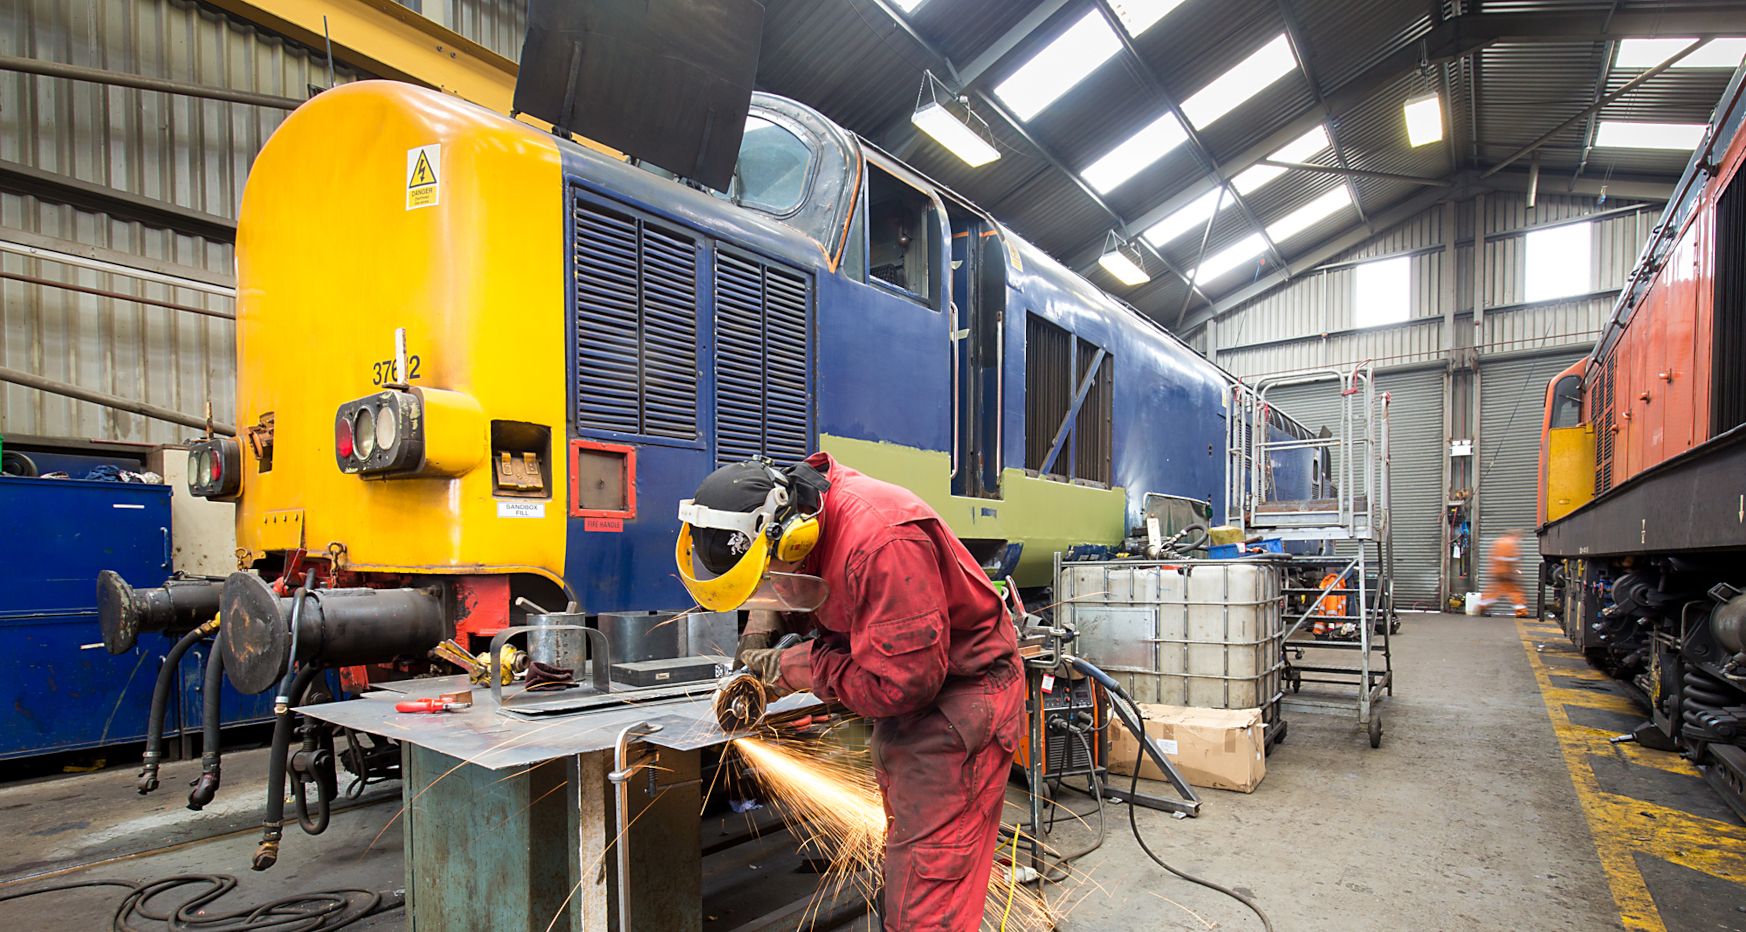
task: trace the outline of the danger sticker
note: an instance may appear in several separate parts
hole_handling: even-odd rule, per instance
[[[426,207],[437,206],[439,202],[440,143],[407,149],[406,210]]]
[[[545,501],[499,501],[497,505],[498,517],[503,518],[528,518],[543,519],[545,515]]]

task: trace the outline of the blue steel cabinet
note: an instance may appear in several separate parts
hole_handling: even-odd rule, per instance
[[[92,481],[0,477],[0,698],[6,710],[0,717],[0,759],[138,741],[144,738],[153,687],[164,657],[174,641],[157,635],[144,635],[134,650],[117,658],[103,649],[94,601],[97,574],[113,568],[134,588],[159,587],[170,573],[170,491],[169,487]],[[271,696],[244,697],[225,686],[225,724],[265,719],[270,711]],[[189,651],[179,680],[197,684],[180,701],[192,728],[199,725],[199,651]],[[174,703],[169,721],[174,732]]]

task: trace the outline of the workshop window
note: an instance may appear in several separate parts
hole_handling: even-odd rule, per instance
[[[1584,222],[1528,232],[1525,237],[1526,274],[1525,279],[1525,300],[1531,302],[1549,300],[1587,293],[1593,289],[1591,277],[1593,235],[1592,224]]]
[[[924,192],[869,163],[868,167],[868,215],[869,281],[879,283],[932,307],[936,305],[930,273],[931,265],[939,247],[933,225],[934,211],[932,199]]]

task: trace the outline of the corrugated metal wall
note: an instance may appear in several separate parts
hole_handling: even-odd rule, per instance
[[[0,159],[218,216],[235,218],[248,168],[285,111],[0,71]],[[209,399],[219,421],[234,419],[234,343],[230,321],[8,280],[0,285],[0,364],[198,415]],[[297,98],[307,97],[307,84],[327,84],[325,64],[294,45],[198,4],[173,0],[0,0],[0,53]],[[233,274],[232,245],[16,193],[0,192],[0,227],[36,233],[225,275]],[[0,383],[0,432],[167,443],[190,434],[189,429]],[[229,312],[229,299],[0,253],[4,271]]]
[[[1597,211],[1592,198],[1542,195],[1532,210],[1520,195],[1494,194],[1486,198],[1484,222],[1487,279],[1484,322],[1477,340],[1471,339],[1474,201],[1434,206],[1330,262],[1329,266],[1229,312],[1194,336],[1217,343],[1216,361],[1242,378],[1372,360],[1383,367],[1441,360],[1445,343],[1442,297],[1444,211],[1454,211],[1457,244],[1455,277],[1457,345],[1478,344],[1484,353],[1591,344],[1611,310],[1612,302],[1657,218],[1654,208],[1603,216],[1595,222],[1592,293],[1562,301],[1533,304],[1525,303],[1525,228],[1584,216]],[[1361,260],[1411,253],[1411,290],[1408,322],[1357,330],[1354,315],[1355,263]]]
[[[1539,437],[1543,420],[1546,385],[1556,374],[1583,357],[1584,353],[1563,352],[1520,356],[1481,362],[1480,472],[1478,529],[1481,564],[1480,581],[1490,584],[1489,560],[1495,540],[1509,532],[1521,532],[1520,565],[1526,581],[1540,564],[1534,531],[1538,490]]]

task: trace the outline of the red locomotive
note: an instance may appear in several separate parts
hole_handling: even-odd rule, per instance
[[[1637,688],[1652,719],[1633,734],[1646,745],[1680,750],[1695,762],[1731,805],[1746,818],[1746,540],[1746,197],[1743,71],[1737,72],[1616,304],[1611,318],[1590,356],[1560,374],[1548,385],[1541,446],[1539,536],[1543,579],[1560,598],[1564,630],[1591,661]]]

